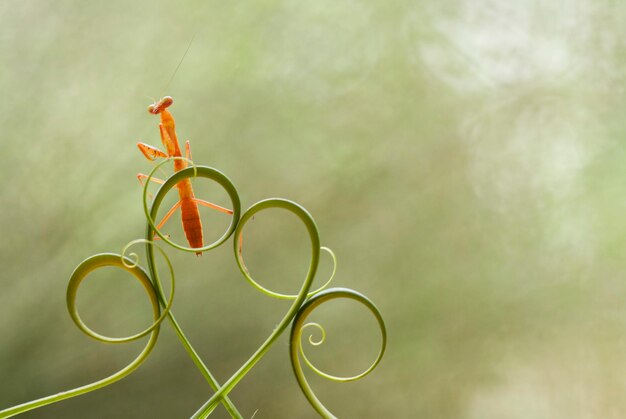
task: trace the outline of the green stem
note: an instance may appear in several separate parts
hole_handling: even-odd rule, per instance
[[[201,359],[183,332],[172,313],[170,312],[168,316],[171,323],[179,339],[192,360],[214,391],[217,391],[220,387],[218,382]],[[228,397],[225,397],[223,401],[225,408],[233,418],[242,419],[243,417]]]

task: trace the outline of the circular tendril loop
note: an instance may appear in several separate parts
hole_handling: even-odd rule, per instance
[[[336,418],[320,401],[308,383],[301,366],[299,354],[307,365],[317,374],[332,381],[341,382],[355,381],[369,374],[380,362],[384,354],[387,340],[386,327],[379,310],[367,297],[355,291],[344,288],[333,288],[321,292],[309,299],[300,309],[293,322],[290,338],[290,354],[292,366],[298,382],[303,392],[316,411],[325,418]],[[307,327],[315,327],[323,334],[319,340],[314,341],[312,336],[309,336],[309,342],[316,346],[324,342],[326,336],[323,327],[316,323],[304,323],[313,310],[323,303],[338,298],[344,298],[354,300],[362,304],[373,314],[377,321],[380,329],[382,339],[380,351],[372,364],[361,373],[353,376],[343,377],[327,374],[316,367],[307,358],[302,347],[301,339],[304,331]]]
[[[205,166],[200,166],[194,165],[176,172],[170,176],[158,190],[153,200],[151,208],[149,210],[147,201],[148,193],[148,184],[157,170],[171,159],[180,159],[193,163],[188,159],[181,157],[176,157],[162,161],[152,169],[145,183],[143,191],[143,206],[145,215],[148,222],[146,237],[147,240],[151,240],[155,232],[164,242],[177,249],[182,251],[198,253],[207,251],[217,247],[227,240],[234,231],[238,223],[241,210],[239,195],[236,189],[228,177],[216,169]],[[230,224],[224,234],[214,242],[200,248],[193,248],[179,245],[171,240],[157,228],[154,219],[157,215],[160,204],[168,192],[181,181],[190,178],[199,178],[197,177],[207,178],[216,182],[225,189],[229,196],[233,207],[233,213]]]
[[[234,242],[235,258],[240,270],[248,282],[256,289],[264,294],[277,299],[293,300],[297,298],[299,294],[286,294],[280,293],[270,290],[262,285],[253,278],[248,269],[243,258],[243,226],[258,212],[263,208],[249,208],[240,221],[235,232],[235,237],[237,238]],[[332,272],[329,278],[325,283],[315,290],[308,293],[306,297],[311,297],[326,288],[332,281],[335,275],[337,264],[337,260],[333,251],[327,247],[323,246],[319,249],[326,252],[331,256],[333,263],[333,267]]]
[[[122,255],[118,255],[110,253],[94,255],[81,263],[73,273],[68,284],[67,295],[67,305],[70,316],[78,328],[88,336],[100,341],[108,343],[123,343],[136,340],[145,336],[157,329],[169,311],[173,302],[175,286],[175,279],[172,265],[166,255],[161,248],[157,247],[168,265],[171,282],[171,293],[167,304],[161,313],[157,295],[153,285],[145,271],[138,266],[138,255],[132,253],[136,258],[131,259],[124,255],[130,246],[145,241],[141,239],[130,242],[123,250]],[[152,324],[141,332],[125,337],[111,337],[103,335],[94,331],[84,323],[78,312],[76,305],[76,300],[78,288],[89,273],[106,266],[118,267],[130,273],[138,279],[147,293],[153,308],[154,319]]]

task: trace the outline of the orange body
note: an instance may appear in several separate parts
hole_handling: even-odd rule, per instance
[[[190,179],[185,179],[177,184],[179,195],[183,229],[190,247],[195,248],[201,248],[203,245],[203,233],[198,206],[195,199]],[[166,149],[167,156],[172,157],[182,157],[175,128],[175,122],[173,116],[167,109],[173,102],[171,97],[165,97],[155,104],[151,105],[148,109],[150,113],[156,114],[160,115],[161,122],[159,126],[163,144]],[[179,171],[187,167],[188,162],[177,158],[174,162],[174,170]],[[143,153],[147,155],[145,150],[140,144],[139,146]],[[200,255],[201,251],[195,254]]]

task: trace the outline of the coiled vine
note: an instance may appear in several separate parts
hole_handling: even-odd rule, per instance
[[[343,382],[356,380],[370,373],[379,363],[385,351],[387,338],[385,323],[380,312],[371,300],[356,291],[345,288],[326,288],[334,278],[336,267],[336,256],[330,249],[321,245],[318,228],[311,214],[297,203],[281,198],[265,199],[254,204],[242,214],[240,197],[235,187],[228,177],[218,170],[205,166],[198,166],[190,162],[190,166],[169,176],[157,191],[150,203],[147,180],[143,190],[143,204],[146,220],[145,238],[132,241],[119,254],[111,253],[96,254],[82,261],[75,269],[69,279],[66,296],[67,307],[71,318],[80,330],[91,338],[107,343],[120,344],[144,338],[148,341],[136,358],[123,368],[110,376],[80,387],[0,410],[0,418],[6,418],[108,386],[132,373],[149,355],[156,344],[163,322],[167,319],[190,357],[214,392],[202,406],[198,407],[192,418],[207,418],[220,403],[234,419],[243,417],[229,397],[230,393],[272,346],[287,328],[291,325],[289,350],[291,363],[296,379],[306,398],[323,418],[335,418],[317,397],[309,385],[302,368],[302,362],[318,375],[334,381]],[[166,253],[153,241],[157,235],[163,243],[183,252],[206,252],[223,244],[234,235],[233,246],[235,260],[244,278],[257,290],[273,298],[292,301],[291,305],[268,337],[247,361],[229,378],[223,383],[218,382],[191,344],[174,316],[173,307],[176,280],[174,270]],[[310,260],[307,273],[298,293],[293,295],[280,293],[267,289],[252,277],[244,262],[242,249],[244,228],[254,215],[271,208],[279,208],[290,212],[300,220],[307,230],[310,242]],[[313,329],[322,335],[316,341],[311,334],[309,344],[318,345],[325,341],[325,329],[317,323],[306,323],[307,317],[320,305],[335,299],[345,299],[356,301],[369,310],[376,320],[381,334],[381,346],[377,356],[371,365],[360,374],[347,377],[338,377],[321,371],[305,355],[301,340],[306,329]],[[99,334],[83,322],[76,307],[77,290],[89,274],[103,267],[115,267],[130,274],[143,286],[152,307],[153,323],[144,330],[131,336],[112,337]],[[230,199],[233,214],[229,225],[221,237],[199,249],[178,245],[158,229],[154,221],[160,206],[168,192],[181,181],[190,178],[206,178],[216,183],[224,189]],[[332,273],[324,285],[315,290],[310,290],[317,272],[322,250],[331,256],[333,263]],[[164,260],[169,276],[169,296],[165,294],[156,265],[156,254]],[[141,266],[138,254],[130,251],[131,246],[145,245],[147,269]],[[173,158],[168,158],[154,167],[148,179],[152,178],[156,170]]]

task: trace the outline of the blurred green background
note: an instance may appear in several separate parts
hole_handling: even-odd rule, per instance
[[[626,6],[616,1],[576,0],[544,1],[328,1],[262,0],[253,2],[81,1],[0,1],[0,233],[0,409],[101,379],[127,364],[140,350],[142,343],[113,346],[90,341],[72,323],[65,309],[65,290],[70,273],[81,260],[97,252],[116,252],[145,231],[137,173],[152,169],[135,146],[138,140],[160,146],[156,118],[145,111],[152,97],[173,96],[179,136],[191,141],[195,161],[222,169],[238,187],[244,208],[263,198],[278,196],[298,201],[315,216],[324,244],[334,249],[340,261],[334,285],[351,287],[369,296],[380,308],[388,324],[389,346],[383,362],[371,375],[356,383],[337,384],[310,377],[319,398],[342,418],[626,418],[626,220],[626,118]],[[230,242],[200,258],[170,251],[178,279],[174,311],[190,339],[220,381],[226,380],[268,335],[288,305],[256,293],[238,273]],[[133,375],[105,389],[25,414],[24,418],[188,418],[211,393],[166,323],[155,351]],[[307,268],[308,240],[298,221],[277,211],[260,214],[246,231],[245,254],[251,271],[261,282],[279,291],[296,291]],[[245,417],[266,418],[317,418],[298,388],[289,363],[285,335],[230,395]],[[80,314],[97,331],[120,336],[148,325],[150,308],[137,282],[111,268],[94,275],[79,291]],[[355,373],[369,364],[379,346],[374,320],[355,304],[331,303],[317,314],[328,330],[328,344],[308,351],[315,362],[331,373]],[[203,209],[206,237],[217,237],[226,219]],[[228,205],[223,191],[196,180],[198,195]],[[181,239],[178,216],[166,228],[174,238]],[[323,258],[319,282],[330,273],[330,260]],[[168,82],[195,33],[195,38],[177,74]],[[220,406],[212,417],[228,417]]]

